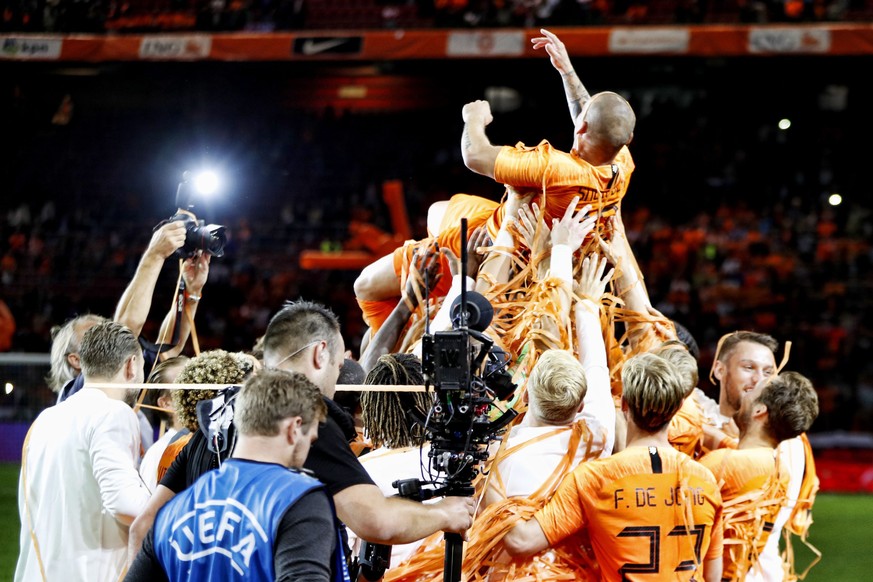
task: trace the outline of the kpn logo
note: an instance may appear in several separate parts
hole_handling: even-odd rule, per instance
[[[61,39],[50,39],[28,38],[7,37],[2,39],[2,45],[0,45],[0,57],[19,59],[57,59],[60,55],[62,43]]]
[[[258,546],[268,542],[268,537],[253,513],[235,499],[225,499],[196,504],[194,510],[182,515],[172,526],[170,537],[170,544],[174,549],[179,560],[185,562],[194,562],[207,559],[214,561],[218,559],[226,559],[234,570],[242,575],[246,575],[252,555]]]

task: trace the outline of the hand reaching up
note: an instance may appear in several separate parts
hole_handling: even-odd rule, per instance
[[[575,289],[577,294],[585,300],[598,304],[605,290],[607,284],[612,278],[615,271],[614,267],[605,272],[608,262],[606,257],[601,257],[596,253],[592,253],[584,258],[578,281]]]
[[[487,232],[487,228],[483,227],[477,227],[469,237],[467,243],[467,269],[465,275],[475,279],[477,278],[479,268],[484,259],[487,254],[487,247],[491,246],[492,242]],[[449,248],[444,247],[439,250],[447,260],[453,277],[461,273],[462,264],[459,257]]]
[[[544,49],[549,54],[551,62],[558,72],[564,75],[574,70],[564,43],[554,34],[545,29],[539,29],[543,36],[530,39],[534,49]]]
[[[538,205],[534,203],[531,205],[522,205],[518,213],[517,229],[524,243],[531,251],[531,256],[535,257],[540,255],[550,247],[550,230],[542,218],[542,214]]]
[[[578,250],[585,238],[593,229],[597,218],[596,214],[588,214],[591,210],[591,205],[586,205],[574,213],[579,200],[577,195],[568,206],[563,217],[559,220],[553,219],[551,234],[551,246],[562,244],[568,246],[572,252]]]

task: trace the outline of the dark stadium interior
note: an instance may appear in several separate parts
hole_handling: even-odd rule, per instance
[[[460,156],[461,105],[488,96],[496,113],[488,133],[494,144],[550,142],[568,149],[571,127],[560,83],[546,58],[344,62],[28,63],[0,61],[0,189],[0,295],[14,314],[17,327],[10,352],[47,352],[50,327],[86,310],[110,315],[157,223],[173,214],[175,190],[183,170],[208,164],[218,167],[227,181],[218,198],[199,209],[202,219],[229,226],[231,240],[225,257],[214,260],[196,325],[202,348],[249,349],[281,301],[302,296],[324,301],[340,313],[348,346],[356,350],[364,329],[351,287],[356,271],[302,271],[297,262],[304,249],[347,249],[349,219],[369,221],[389,231],[390,223],[380,193],[384,180],[401,180],[415,237],[423,235],[427,204],[460,191],[498,198],[503,191],[465,168]],[[622,210],[655,307],[690,328],[701,347],[701,387],[713,389],[706,378],[717,339],[725,331],[749,327],[794,342],[788,367],[798,369],[815,380],[823,405],[814,430],[866,430],[873,419],[873,364],[868,357],[873,339],[870,197],[866,176],[866,138],[871,132],[870,56],[652,57],[573,58],[578,71],[591,92],[610,89],[626,94],[639,115],[632,150],[637,168]],[[337,104],[321,90],[332,83],[371,89],[388,83],[387,97]],[[175,274],[167,265],[159,282],[147,333],[156,334],[159,314],[170,303]],[[52,121],[67,94],[74,108],[67,124]],[[19,402],[18,418],[28,418],[41,404]],[[834,192],[843,196],[839,207],[827,203]],[[777,128],[781,119],[791,119],[790,129]],[[860,14],[866,3],[847,3]]]

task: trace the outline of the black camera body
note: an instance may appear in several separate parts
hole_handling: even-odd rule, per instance
[[[180,208],[169,220],[185,222],[186,228],[186,236],[184,245],[177,250],[175,254],[183,259],[193,257],[199,250],[213,256],[220,257],[224,255],[224,247],[227,241],[226,234],[226,226],[206,223],[202,220],[198,220],[196,216],[189,211]]]
[[[201,251],[212,256],[221,257],[224,253],[224,248],[227,242],[226,227],[222,225],[208,224],[198,218],[194,212],[196,195],[192,190],[189,181],[190,173],[185,171],[177,189],[176,199],[177,211],[169,220],[185,222],[186,228],[186,236],[184,245],[176,251],[176,255],[184,259],[192,257]]]
[[[444,475],[446,486],[456,494],[471,494],[473,480],[479,472],[479,466],[489,458],[488,447],[517,415],[515,410],[507,409],[495,420],[491,414],[497,399],[509,397],[508,393],[499,394],[489,386],[489,376],[504,374],[505,363],[499,364],[492,355],[493,341],[486,334],[462,326],[458,329],[427,334],[422,338],[422,367],[427,389],[434,392],[434,403],[426,419],[417,419],[431,444],[429,455],[433,469]]]

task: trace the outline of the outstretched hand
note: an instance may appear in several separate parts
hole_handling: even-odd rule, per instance
[[[488,253],[488,247],[492,246],[492,241],[487,231],[487,227],[481,226],[475,229],[469,238],[467,244],[467,270],[466,275],[475,280],[478,276],[478,272]]]
[[[543,48],[549,54],[551,62],[557,71],[563,75],[566,75],[574,70],[564,44],[556,35],[545,29],[539,29],[543,36],[530,39],[534,49],[539,49]]]
[[[612,278],[615,271],[614,267],[605,272],[608,261],[606,257],[600,258],[596,252],[584,257],[576,289],[577,294],[584,298],[598,303],[605,290],[607,284]]]
[[[477,227],[469,237],[467,243],[467,269],[465,274],[473,279],[477,278],[479,269],[487,254],[487,247],[491,246],[492,242],[485,227]],[[460,258],[448,247],[442,247],[440,251],[447,261],[449,265],[451,273],[453,277],[461,274],[462,267]]]
[[[506,194],[506,199],[504,205],[504,221],[507,217],[509,222],[515,221],[518,217],[518,212],[521,207],[530,202],[538,190],[525,190],[521,192],[513,186],[509,184],[505,184]]]
[[[553,219],[551,234],[551,242],[552,246],[560,244],[567,245],[573,253],[578,250],[585,238],[593,230],[597,217],[596,213],[589,215],[592,205],[586,205],[574,213],[580,197],[576,196],[568,206],[563,217],[559,220]]]
[[[518,221],[516,226],[524,244],[531,250],[532,257],[538,256],[547,250],[550,246],[550,230],[542,218],[542,214],[538,205],[534,203],[531,205],[523,204],[518,213]],[[539,232],[536,231],[539,225]]]

